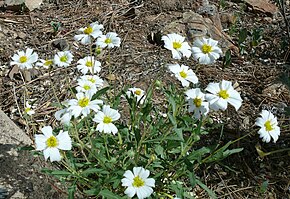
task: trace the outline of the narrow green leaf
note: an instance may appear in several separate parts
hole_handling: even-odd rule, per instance
[[[68,199],[74,199],[74,195],[76,187],[76,185],[73,185],[69,187],[68,190]]]
[[[196,183],[207,192],[211,199],[217,199],[217,197],[214,192],[210,189],[204,184],[200,181],[201,180],[196,179]]]
[[[57,170],[53,171],[50,173],[53,175],[58,175],[67,176],[72,175],[72,173],[67,171]]]
[[[104,190],[100,191],[99,195],[109,199],[120,199],[121,197],[117,195],[116,195],[112,192],[106,189],[107,190]]]

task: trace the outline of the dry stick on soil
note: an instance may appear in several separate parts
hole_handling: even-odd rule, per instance
[[[290,33],[289,24],[286,16],[285,1],[283,0],[278,0],[279,7],[283,17],[283,21],[284,20],[287,32],[288,39],[290,39]],[[287,52],[285,54],[284,58],[284,62],[286,61],[288,57],[290,52],[290,48],[288,48]]]
[[[13,85],[13,93],[16,105],[19,113],[22,119],[23,117],[23,116],[20,110],[19,103],[18,105],[17,98],[15,90],[15,88]]]

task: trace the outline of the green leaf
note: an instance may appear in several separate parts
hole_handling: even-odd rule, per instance
[[[248,34],[248,32],[246,28],[244,28],[240,30],[238,38],[238,42],[239,44],[243,43],[246,39]]]
[[[223,62],[223,66],[225,67],[229,67],[227,66],[231,65],[232,61],[231,55],[231,51],[232,50],[228,49],[225,54],[225,56]]]
[[[74,199],[74,195],[76,187],[76,185],[73,185],[69,187],[68,190],[68,199]]]
[[[167,113],[167,115],[170,121],[174,127],[177,127],[177,123],[175,117],[172,117],[174,116],[170,113]]]
[[[192,151],[187,157],[187,159],[191,161],[196,160],[199,162],[201,162],[201,160],[204,156],[206,154],[211,152],[211,150],[210,149],[206,147],[203,147],[197,150]]]
[[[244,148],[235,148],[237,149],[233,149],[229,150],[229,149],[223,152],[223,158],[225,158],[232,154],[241,152],[243,149]]]
[[[196,183],[207,192],[211,199],[217,199],[217,197],[214,192],[210,189],[204,184],[200,181],[201,180],[196,179]]]
[[[266,192],[266,191],[268,187],[269,183],[269,181],[267,180],[265,181],[261,184],[259,192],[262,194]]]
[[[285,115],[290,116],[290,106],[289,106],[284,109]]]
[[[161,145],[157,145],[154,150],[155,150],[156,154],[158,155],[162,158],[164,158],[164,149]]]
[[[85,190],[84,193],[91,196],[97,196],[99,194],[100,190],[101,189],[97,189],[95,188],[93,189]]]
[[[72,173],[67,171],[57,170],[53,171],[49,174],[56,175],[67,176],[72,175]]]
[[[109,86],[104,88],[103,88],[97,91],[96,94],[93,95],[92,100],[94,100],[100,97],[100,96],[105,94],[111,87]]]
[[[181,139],[179,140],[184,142],[183,133],[183,132],[182,128],[176,128],[174,129],[178,137],[179,138]]]
[[[84,170],[81,174],[85,176],[88,176],[90,174],[95,174],[93,173],[102,174],[111,174],[109,172],[102,169],[96,168],[87,168],[89,169]]]
[[[107,190],[104,190],[100,191],[99,195],[109,199],[120,199],[121,197],[106,189]]]

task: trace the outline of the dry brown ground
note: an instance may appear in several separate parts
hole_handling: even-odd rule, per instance
[[[170,53],[159,45],[150,43],[147,36],[159,31],[166,25],[174,20],[178,20],[183,12],[197,9],[199,2],[193,3],[184,0],[180,1],[171,0],[166,3],[157,0],[131,1],[127,0],[95,1],[76,0],[68,1],[63,0],[60,4],[55,1],[46,2],[39,10],[28,12],[17,12],[8,10],[0,12],[0,22],[1,27],[0,38],[0,96],[1,108],[32,137],[32,132],[42,126],[56,123],[51,115],[57,110],[52,103],[56,101],[50,85],[68,85],[64,77],[70,75],[72,87],[76,76],[75,66],[65,69],[56,69],[52,72],[53,78],[49,78],[46,70],[36,70],[32,80],[26,83],[30,97],[36,100],[37,107],[34,119],[27,129],[25,121],[19,116],[17,104],[22,110],[24,85],[19,73],[9,76],[10,67],[9,62],[12,55],[19,49],[30,47],[36,50],[40,57],[51,57],[59,50],[51,44],[60,39],[66,39],[76,59],[83,56],[84,52],[77,49],[83,47],[72,40],[78,28],[83,27],[96,20],[105,25],[105,31],[116,31],[122,39],[122,46],[111,53],[112,70],[116,77],[116,84],[122,87],[129,84],[145,89],[158,77],[165,85],[175,80],[167,73],[158,73],[165,64],[171,61]],[[238,83],[244,103],[240,110],[236,112],[230,109],[224,113],[221,119],[227,122],[222,139],[225,142],[243,135],[252,130],[254,120],[263,108],[272,109],[279,117],[282,127],[281,136],[276,144],[263,144],[257,135],[238,142],[239,147],[245,147],[244,151],[237,155],[231,156],[221,163],[202,168],[198,174],[208,186],[215,190],[220,198],[290,198],[290,165],[289,154],[281,153],[271,156],[260,158],[255,149],[255,144],[260,143],[263,150],[268,151],[290,147],[290,133],[289,118],[282,113],[283,104],[290,105],[289,91],[285,85],[281,84],[278,77],[283,74],[289,77],[289,69],[287,51],[289,44],[284,22],[280,14],[269,16],[249,10],[244,3],[231,3],[220,12],[224,13],[236,13],[239,17],[236,26],[237,31],[232,37],[236,43],[238,30],[244,27],[250,30],[257,28],[263,28],[263,40],[255,49],[255,54],[247,47],[248,53],[242,56],[233,56],[231,65],[227,67],[222,67],[222,60],[212,66],[200,67],[197,74],[203,88],[211,81],[230,80]],[[61,101],[68,96],[67,86],[56,86],[57,92]],[[269,187],[265,194],[259,194],[259,187],[264,180],[269,180]],[[50,22],[61,22],[61,27],[58,32],[53,32]],[[219,129],[205,139],[212,140],[219,137]],[[108,63],[103,63],[104,69],[102,76],[106,77],[108,73],[107,67]],[[198,195],[202,198],[207,198],[205,191],[201,191]],[[194,65],[193,60],[185,62]],[[10,19],[10,23],[1,19]],[[218,1],[211,2],[218,6]],[[233,25],[221,24],[225,27]],[[284,41],[285,48],[281,47]]]

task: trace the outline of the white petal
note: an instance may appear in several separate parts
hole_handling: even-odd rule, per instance
[[[149,178],[145,180],[145,184],[148,186],[153,187],[155,187],[155,180],[153,178]]]
[[[125,177],[130,180],[133,180],[134,176],[132,172],[133,171],[128,170],[122,175]]]
[[[131,186],[127,188],[124,193],[129,197],[132,198],[136,193],[136,189],[133,187]]]
[[[44,150],[46,147],[46,141],[47,139],[44,135],[40,134],[36,134],[35,137],[36,150],[41,151],[39,150]]]
[[[63,132],[60,132],[56,137],[59,143],[58,142],[58,146],[57,148],[64,150],[71,150],[72,146],[72,142],[70,136],[69,136],[67,131]]]
[[[56,161],[60,161],[61,160],[61,156],[59,150],[56,148],[49,148],[45,150],[47,150],[49,149],[49,153],[50,159],[51,162]]]
[[[52,127],[50,126],[46,126],[42,128],[41,131],[45,136],[46,137],[48,138],[52,136],[53,135],[52,132]]]

